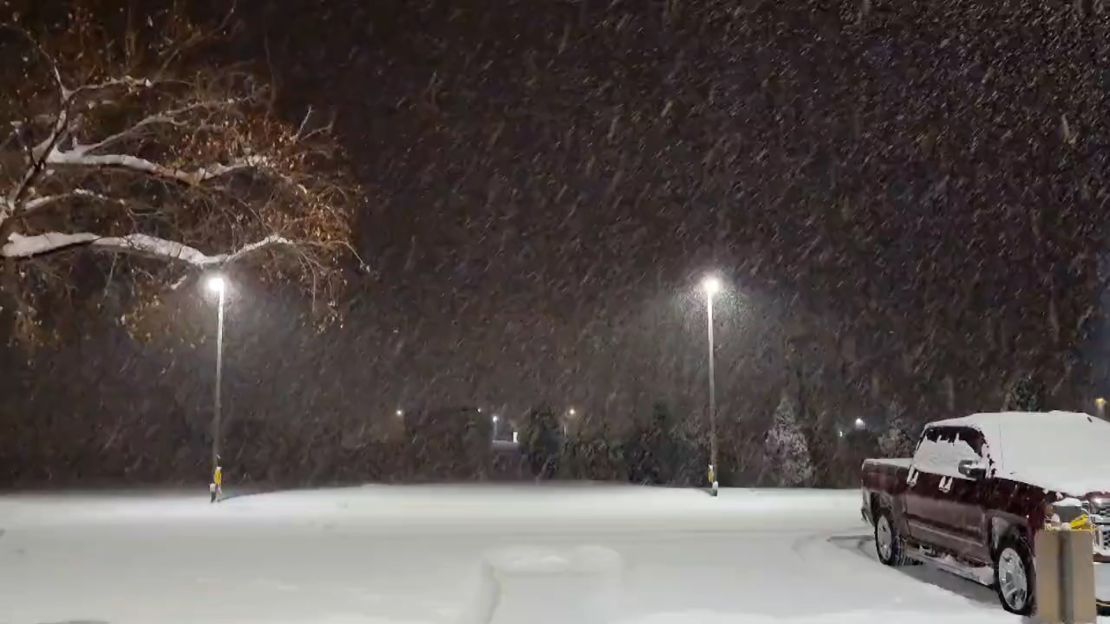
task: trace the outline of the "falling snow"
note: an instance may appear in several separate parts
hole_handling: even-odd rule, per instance
[[[989,593],[913,568],[892,571],[873,562],[855,491],[864,458],[909,454],[924,423],[982,412],[1063,410],[1091,425],[1110,395],[1110,127],[1110,11],[1105,2],[856,0],[260,0],[135,3],[44,0],[0,5],[0,489],[76,489],[82,492],[0,495],[0,620],[20,622],[724,622],[1008,622]],[[1093,435],[1069,442],[1088,469],[1106,454]],[[89,495],[88,488],[180,487],[174,494]],[[1040,430],[1023,451],[1027,466],[1044,457]],[[697,488],[716,480],[726,489],[713,499]],[[719,292],[698,288],[707,275],[719,280]],[[1069,466],[1053,486],[1078,483]],[[203,286],[220,277],[218,297]]]
[[[818,485],[851,484],[860,458],[876,454],[895,417],[911,437],[927,420],[1008,406],[1027,380],[1047,408],[1094,411],[1093,397],[1106,393],[1106,114],[1108,12],[1100,3],[842,2],[504,2],[496,11],[445,0],[375,3],[247,0],[223,23],[223,8],[195,19],[224,25],[220,39],[186,57],[193,68],[245,61],[257,82],[275,87],[271,108],[296,139],[333,132],[359,185],[341,289],[322,299],[268,277],[265,260],[232,271],[224,378],[228,478],[281,484],[407,479],[405,427],[394,411],[477,405],[504,415],[506,427],[519,431],[536,408],[581,411],[566,447],[597,449],[588,469],[571,465],[570,474],[627,478],[633,441],[659,402],[667,405],[696,465],[707,437],[705,317],[695,282],[709,270],[724,280],[715,315],[721,481],[742,486],[766,479],[762,443],[782,394],[793,394]],[[163,278],[163,265],[92,250],[6,261],[2,323],[7,337],[29,324],[46,338],[30,348],[13,338],[2,355],[0,474],[4,483],[192,481],[207,471],[214,326],[213,302],[179,274]],[[4,106],[3,180],[18,182],[21,142],[39,120],[24,116]],[[8,34],[2,44],[33,69],[7,72],[4,81],[51,80],[27,42]],[[190,230],[187,244],[207,258],[223,253],[204,230]],[[17,17],[30,33],[38,24],[67,17],[46,7]],[[32,219],[2,238],[11,246],[40,230]],[[136,72],[119,78],[131,90],[160,86]],[[123,29],[126,17],[103,7],[97,21]],[[523,477],[511,456],[508,468],[479,478]],[[150,235],[172,235],[174,225],[153,219]],[[56,147],[62,155],[93,143],[86,138]],[[336,321],[323,327],[313,320],[321,306]],[[120,205],[88,203],[118,219]],[[71,89],[80,77],[59,67]]]

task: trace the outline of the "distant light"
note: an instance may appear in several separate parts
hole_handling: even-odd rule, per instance
[[[208,278],[206,285],[211,292],[219,294],[225,290],[226,286],[225,280],[221,275],[217,274]]]
[[[858,429],[862,429],[866,427],[866,422],[861,418],[857,418],[855,421],[855,427]]]
[[[499,416],[495,414],[495,415],[492,416],[492,420],[495,424],[496,423],[499,421]]]
[[[482,413],[482,408],[480,407],[478,407],[477,410],[478,413]]]
[[[395,412],[395,415],[398,417],[402,417],[404,414],[403,410],[399,409],[398,408]]]
[[[568,409],[568,414],[573,417],[574,416],[575,416],[577,412],[576,412],[575,408],[572,407]]]
[[[518,436],[518,432],[513,430],[512,435],[512,442],[514,443],[518,443],[519,441]]]
[[[721,288],[721,281],[715,276],[706,276],[702,281],[702,289],[711,297],[718,293]]]
[[[837,431],[838,437],[843,438],[844,436],[844,431],[839,429]]]
[[[1099,409],[1103,409],[1108,401],[1104,397],[1100,397],[1095,400],[1096,405]]]

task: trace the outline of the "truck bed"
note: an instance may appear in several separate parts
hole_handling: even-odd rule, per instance
[[[861,471],[861,484],[864,497],[862,513],[867,522],[873,522],[872,507],[878,503],[892,508],[897,505],[898,498],[906,488],[906,481],[912,462],[912,458],[878,458],[864,460]]]
[[[897,468],[904,468],[908,469],[912,463],[912,458],[877,458],[873,459],[866,459],[864,462],[864,466],[887,466]]]

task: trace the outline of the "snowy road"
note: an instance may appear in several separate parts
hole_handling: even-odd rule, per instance
[[[890,570],[874,561],[867,527],[859,520],[857,492],[725,490],[717,501],[695,491],[601,486],[561,487],[369,487],[242,496],[211,507],[204,494],[0,496],[0,624],[103,622],[114,624],[273,623],[363,624],[408,623],[669,623],[777,622],[835,624],[952,622],[962,624],[1020,621],[1000,611],[992,591],[923,567]]]

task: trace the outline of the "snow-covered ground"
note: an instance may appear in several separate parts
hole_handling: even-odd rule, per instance
[[[221,624],[567,623],[710,624],[729,622],[817,624],[926,623],[984,624],[1019,621],[1001,610],[992,591],[927,568],[886,569],[875,561],[868,528],[859,518],[856,491],[724,490],[718,500],[692,490],[599,486],[557,487],[369,486],[354,488],[256,494],[209,506],[206,493],[0,495],[0,623]]]

